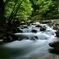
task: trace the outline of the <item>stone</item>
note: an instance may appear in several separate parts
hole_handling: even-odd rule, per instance
[[[43,20],[42,22],[43,24],[47,24],[51,22],[50,20]]]
[[[55,30],[58,30],[58,27],[56,26],[52,28]]]
[[[57,30],[56,35],[58,38],[59,36],[59,30]]]
[[[18,38],[15,34],[11,32],[8,32],[4,35],[3,40],[5,42],[11,42],[17,40],[18,40]]]
[[[34,29],[30,32],[37,33],[37,30]]]
[[[40,25],[36,25],[36,27],[43,27]]]
[[[27,25],[23,25],[23,28],[28,28],[28,26]]]
[[[49,43],[49,46],[53,47],[56,48],[54,47],[59,47],[59,41],[56,41]]]
[[[46,29],[46,27],[40,27],[40,31],[45,31]]]

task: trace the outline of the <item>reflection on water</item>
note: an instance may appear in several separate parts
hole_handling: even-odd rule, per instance
[[[55,36],[56,36],[55,33],[57,31],[53,30],[54,29],[50,27],[46,24],[41,24],[37,22],[33,24],[36,24],[34,25],[27,26],[29,27],[27,28],[22,29],[21,26],[19,28],[24,32],[22,33],[15,33],[15,36],[16,34],[19,38],[20,39],[24,39],[21,41],[15,41],[10,43],[6,43],[6,44],[0,46],[0,59],[31,59],[33,57],[38,57],[43,58],[48,57],[53,55],[55,54],[51,54],[48,50],[52,47],[49,47],[48,43],[49,45],[49,42],[53,41],[57,39]],[[41,28],[37,27],[34,26],[38,24],[42,26],[45,26],[46,27],[46,31],[40,31],[40,29]],[[31,30],[33,30],[34,29],[38,32],[36,33],[32,33]]]

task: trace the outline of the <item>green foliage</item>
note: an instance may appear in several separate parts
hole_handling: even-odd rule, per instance
[[[5,5],[5,17],[9,18],[12,12],[13,12],[14,16],[16,12],[16,16],[20,16],[21,18],[26,19],[28,15],[29,16],[31,14],[32,8],[31,8],[31,4],[29,0],[25,0],[23,1],[23,0],[18,0],[16,1],[16,0],[11,0]],[[15,9],[13,10],[13,9]],[[22,2],[22,3],[21,2]],[[21,4],[20,3],[21,3]],[[27,5],[28,4],[28,5]]]
[[[12,17],[18,16],[23,19],[27,19],[30,15],[33,20],[44,19],[54,19],[59,18],[59,6],[56,0],[4,0],[5,6],[5,16],[7,19],[11,17],[12,14],[14,16]]]
[[[41,14],[42,15],[42,19],[52,19],[59,18],[59,6],[57,2],[58,1],[52,0],[36,0],[36,3],[34,2],[36,6],[37,6],[39,7],[35,9],[37,10],[34,12],[32,12],[36,15],[40,14],[39,15]],[[33,3],[33,5],[34,5],[34,4]],[[33,8],[33,10],[34,10],[34,9]]]
[[[19,12],[16,14],[21,16],[21,18],[26,19],[30,14],[31,16],[32,7],[31,9],[31,4],[29,0],[24,0],[20,7],[21,8],[17,11]]]

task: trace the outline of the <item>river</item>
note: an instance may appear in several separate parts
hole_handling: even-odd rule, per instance
[[[20,39],[9,43],[6,43],[2,45],[0,45],[0,59],[29,59],[36,58],[36,57],[40,59],[42,59],[46,58],[44,59],[52,57],[53,56],[54,57],[58,55],[55,54],[50,52],[50,49],[52,49],[49,45],[49,43],[58,39],[56,36],[55,32],[57,31],[52,28],[54,27],[50,27],[46,24],[40,24],[39,22],[35,22],[37,23],[29,24],[31,25],[26,28],[22,28],[23,26],[27,26],[26,25],[22,25],[19,27],[17,28],[19,28],[24,32],[22,33],[15,33],[15,36],[16,34],[19,38]],[[38,25],[45,26],[46,28],[46,30],[44,31],[40,31],[40,28],[35,26]],[[33,29],[37,31],[36,33],[31,32],[32,29],[33,31]],[[21,40],[21,41],[20,42],[20,40]]]

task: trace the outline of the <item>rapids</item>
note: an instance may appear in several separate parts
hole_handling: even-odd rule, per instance
[[[49,45],[50,42],[54,41],[54,40],[57,40],[56,34],[55,34],[56,30],[53,29],[53,27],[50,27],[47,24],[40,24],[39,22],[36,22],[36,23],[30,24],[30,26],[27,26],[27,25],[21,25],[20,27],[17,27],[23,31],[23,33],[15,33],[15,35],[17,35],[19,39],[20,39],[9,43],[6,43],[6,44],[0,46],[0,59],[32,59],[33,57],[41,58],[43,59],[48,57],[54,56],[55,54],[51,53],[49,51],[50,48],[52,48]],[[40,31],[40,27],[36,27],[36,25],[45,26],[46,27],[46,30],[45,31]],[[32,30],[36,30],[37,31],[37,33],[32,32]],[[27,26],[27,28],[23,28],[24,26]],[[21,41],[20,41],[21,40]]]

